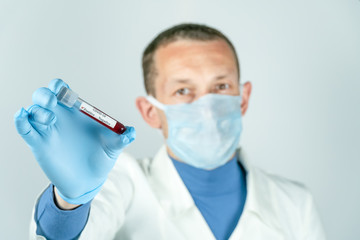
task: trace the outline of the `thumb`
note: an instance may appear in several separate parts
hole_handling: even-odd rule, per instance
[[[14,120],[16,129],[20,136],[30,145],[32,145],[32,144],[38,136],[38,132],[33,128],[29,121],[29,113],[23,108],[21,108],[14,116]]]
[[[134,127],[126,126],[126,131],[120,135],[112,132],[111,131],[107,131],[108,134],[101,136],[102,138],[103,146],[105,151],[108,156],[112,158],[116,158],[121,151],[132,142],[135,140],[136,136],[136,132]]]

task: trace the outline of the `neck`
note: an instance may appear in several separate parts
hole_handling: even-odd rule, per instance
[[[240,189],[239,184],[241,184],[245,175],[245,172],[241,165],[237,160],[237,156],[235,156],[231,159],[225,164],[215,169],[209,170],[200,169],[174,159],[170,156],[175,167],[180,176],[183,180],[190,192],[202,195],[210,195],[222,193],[226,193],[230,191],[234,191]]]

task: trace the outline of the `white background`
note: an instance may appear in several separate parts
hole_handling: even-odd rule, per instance
[[[13,115],[22,106],[26,107],[31,104],[31,95],[36,88],[46,86],[52,78],[62,78],[83,98],[126,124],[136,126],[137,139],[127,150],[137,157],[152,156],[163,141],[161,136],[144,123],[134,104],[135,97],[144,94],[141,66],[141,54],[147,44],[161,31],[175,24],[186,22],[204,23],[217,28],[226,34],[233,42],[238,52],[241,66],[241,81],[251,81],[253,85],[250,107],[244,119],[244,128],[241,143],[253,163],[271,172],[305,183],[313,193],[329,240],[359,239],[360,233],[359,223],[360,207],[359,146],[360,125],[360,0],[316,0],[291,1],[287,0],[229,1],[192,1],[188,0],[168,1],[74,1],[35,0],[28,1],[0,0],[0,70],[1,92],[0,145],[1,151],[0,166],[0,239],[27,239],[28,225],[34,200],[47,184],[47,180],[26,144],[16,133],[13,122]]]

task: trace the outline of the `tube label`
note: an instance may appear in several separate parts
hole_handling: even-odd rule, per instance
[[[112,128],[114,128],[116,124],[116,120],[112,119],[112,118],[96,108],[85,102],[82,102],[80,106],[80,110],[101,122],[108,126],[109,126]]]

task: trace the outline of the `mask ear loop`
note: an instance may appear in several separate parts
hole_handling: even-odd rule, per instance
[[[161,103],[152,96],[150,95],[145,98],[153,105],[158,108],[162,110],[166,109],[165,108],[164,104]]]

